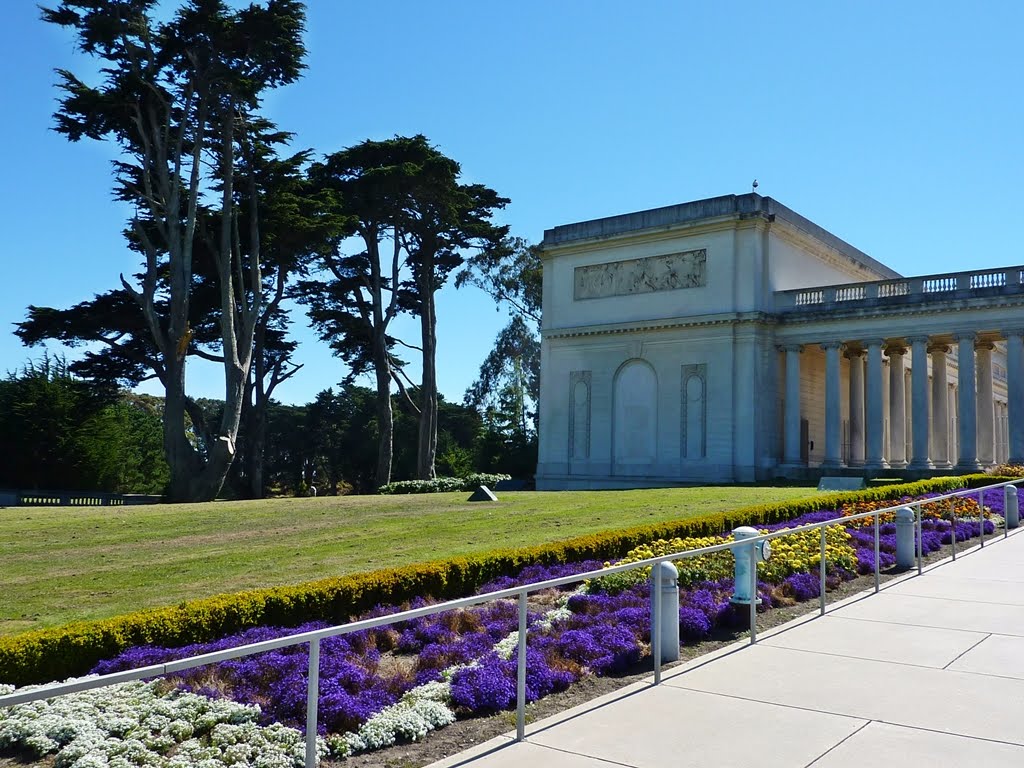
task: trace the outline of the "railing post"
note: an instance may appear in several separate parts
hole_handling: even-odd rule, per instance
[[[880,543],[879,528],[880,514],[876,511],[874,515],[874,562],[875,592],[877,593],[880,588],[880,565],[879,561],[880,553]]]
[[[517,671],[517,703],[516,724],[517,732],[516,741],[521,742],[525,737],[525,719],[527,632],[527,591],[523,590],[519,595],[518,607],[519,611],[519,625]]]
[[[921,575],[923,571],[923,505],[919,502],[917,506],[917,567],[918,575]]]
[[[752,542],[749,546],[750,589],[750,640],[751,644],[756,644],[757,627],[756,623],[757,619],[757,604],[758,600],[757,583],[757,548],[756,544]]]
[[[984,490],[979,490],[978,495],[979,517],[979,527],[980,547],[984,548],[985,539],[984,524],[985,520],[984,513]]]
[[[951,534],[952,556],[952,560],[955,562],[957,554],[957,537],[955,503],[955,498],[950,501]]]
[[[1008,535],[1008,529],[1019,527],[1019,510],[1018,489],[1013,484],[1008,484],[1004,490],[1004,523],[1005,535]]]
[[[661,588],[661,577],[660,564],[656,564],[652,569],[653,579],[652,622],[652,653],[654,661],[654,684],[659,685],[661,681],[661,643],[662,623],[660,594]]]
[[[825,527],[821,527],[820,548],[820,615],[824,616],[826,609],[826,542]]]
[[[309,654],[309,666],[307,688],[307,710],[306,729],[305,768],[316,768],[317,762],[317,714],[319,687],[320,645],[319,639],[310,640]]]

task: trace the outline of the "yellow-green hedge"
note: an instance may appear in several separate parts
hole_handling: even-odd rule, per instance
[[[739,526],[776,523],[819,509],[837,508],[844,502],[886,499],[1000,482],[1001,478],[985,475],[970,475],[883,486],[855,492],[820,494],[805,499],[746,507],[688,519],[615,530],[532,547],[502,549],[479,554],[310,582],[293,586],[261,589],[205,598],[162,609],[142,611],[99,621],[83,622],[0,638],[0,681],[17,685],[52,681],[86,673],[96,663],[135,645],[158,644],[171,647],[206,641],[257,625],[294,626],[314,619],[340,623],[379,604],[396,605],[420,595],[444,600],[468,595],[487,582],[533,563],[551,564],[589,559],[603,560],[621,557],[638,545],[657,539],[717,534]]]

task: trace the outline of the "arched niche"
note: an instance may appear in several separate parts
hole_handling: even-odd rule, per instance
[[[570,374],[569,447],[569,458],[577,461],[589,459],[590,453],[591,371],[575,371]]]
[[[615,464],[624,466],[649,465],[654,463],[656,456],[657,406],[657,378],[654,370],[646,361],[635,359],[623,364],[616,374],[613,393],[613,454]]]
[[[706,414],[707,380],[706,364],[682,366],[681,407],[681,453],[684,460],[703,459],[706,455]]]

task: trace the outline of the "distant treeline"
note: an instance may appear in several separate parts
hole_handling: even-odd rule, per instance
[[[64,360],[47,357],[0,381],[0,488],[87,490],[132,493],[162,493],[170,477],[163,449],[163,398],[99,386],[71,375]],[[374,491],[378,441],[375,390],[350,384],[321,392],[311,403],[300,406],[271,403],[266,412],[266,436],[262,459],[263,495],[306,495],[314,485],[319,495]],[[531,477],[537,461],[535,432],[524,431],[490,411],[486,419],[473,407],[445,402],[442,397],[439,403],[437,471],[441,475],[459,476],[474,472],[505,472],[517,477]],[[416,475],[418,419],[397,395],[394,399],[394,479],[413,479]],[[248,450],[246,421],[243,417],[232,469],[221,495],[239,498],[255,496],[251,475],[258,452]],[[217,419],[224,403],[213,400],[196,401],[210,419]],[[194,433],[190,436],[197,451],[206,451],[202,438]]]

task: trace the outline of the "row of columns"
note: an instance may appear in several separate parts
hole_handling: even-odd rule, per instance
[[[922,470],[952,468],[952,457],[948,455],[948,391],[947,355],[951,349],[944,343],[930,343],[928,336],[908,336],[911,358],[911,456],[907,458],[905,436],[907,409],[904,371],[907,348],[903,343],[871,338],[853,347],[837,340],[820,344],[825,353],[825,454],[822,468],[842,467],[841,440],[842,423],[840,357],[843,351],[849,360],[849,388],[850,465],[877,471],[888,468]],[[978,339],[974,332],[953,335],[958,349],[958,471],[971,472],[995,461],[995,433],[991,342]],[[1024,329],[1006,331],[1007,363],[1009,462],[1024,463]],[[786,384],[785,388],[784,465],[801,465],[800,424],[800,358],[803,348],[800,344],[785,346]],[[883,454],[884,405],[883,388],[883,349],[887,352],[890,368],[888,399],[890,440],[888,461]],[[929,392],[928,358],[932,361],[932,378]]]

